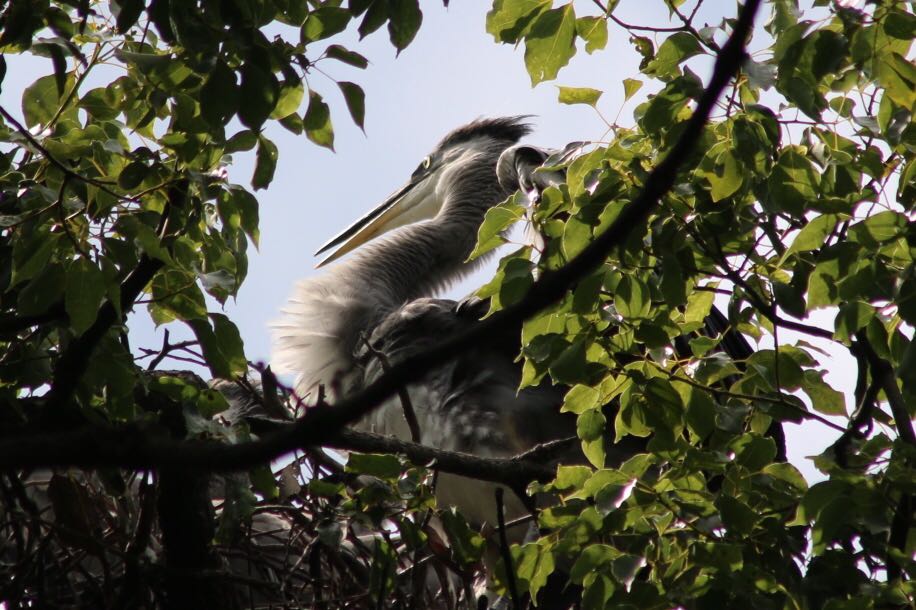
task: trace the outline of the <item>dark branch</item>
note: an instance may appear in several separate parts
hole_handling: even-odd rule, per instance
[[[119,308],[109,300],[100,308],[95,322],[79,337],[70,343],[56,363],[53,382],[47,405],[52,409],[68,403],[80,380],[88,367],[95,349],[107,332],[132,306],[133,302],[164,263],[143,254],[137,266],[127,277],[121,285],[121,294]]]
[[[495,497],[497,512],[498,530],[500,551],[505,567],[505,573],[507,577],[508,587],[514,610],[521,610],[522,606],[517,587],[515,572],[515,568],[513,564],[507,537],[506,532],[506,526],[504,514],[504,489],[498,486],[495,491]]]
[[[916,447],[916,435],[910,418],[905,400],[898,387],[894,371],[891,365],[877,354],[864,332],[860,330],[855,334],[856,342],[860,345],[869,365],[873,379],[880,384],[888,401],[895,423],[900,438],[912,447]]]

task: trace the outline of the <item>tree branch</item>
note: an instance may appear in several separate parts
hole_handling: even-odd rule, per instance
[[[863,330],[859,330],[855,335],[857,343],[861,346],[863,353],[869,364],[873,379],[880,384],[888,400],[898,433],[907,444],[916,447],[916,434],[909,416],[905,400],[898,387],[892,366],[875,352]]]

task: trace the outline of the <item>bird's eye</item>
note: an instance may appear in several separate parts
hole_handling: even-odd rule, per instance
[[[431,157],[427,155],[413,173],[413,177],[416,178],[425,172],[428,171],[431,166]]]

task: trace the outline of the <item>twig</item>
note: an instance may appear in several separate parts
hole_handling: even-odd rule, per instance
[[[862,329],[855,333],[856,340],[869,364],[873,380],[881,386],[889,403],[899,437],[911,447],[916,446],[916,437],[906,404],[898,386],[892,365],[878,355]],[[902,489],[895,509],[888,538],[889,545],[905,553],[910,529],[913,523],[913,496]],[[902,577],[903,567],[889,555],[886,563],[888,579],[893,580]],[[904,458],[905,463],[912,461]]]
[[[627,30],[655,32],[655,33],[674,32],[684,31],[688,29],[683,26],[671,27],[658,27],[640,26],[624,22],[614,15],[600,0],[593,0],[593,3],[603,12],[605,17],[610,19],[619,26]]]
[[[422,442],[421,430],[406,385],[398,387],[397,392],[402,408],[403,414],[409,429],[412,441],[417,444]],[[387,374],[390,370],[391,366],[386,354],[375,348],[367,337],[363,335],[362,339],[368,351],[379,360],[383,373]]]
[[[495,491],[500,552],[504,563],[508,587],[512,601],[515,610],[522,610],[521,601],[519,597],[513,562],[512,559],[506,534],[506,526],[504,514],[504,489],[498,486]]]

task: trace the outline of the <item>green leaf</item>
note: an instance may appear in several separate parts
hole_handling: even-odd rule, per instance
[[[151,288],[154,302],[150,304],[150,313],[154,320],[158,324],[166,323],[175,319],[184,320],[190,320],[195,319],[205,321],[207,312],[204,296],[195,281],[195,276],[190,272],[172,268],[166,268],[156,274],[151,284]]]
[[[875,247],[881,244],[895,239],[900,236],[905,234],[908,223],[906,216],[896,211],[885,211],[870,216],[864,220],[852,225],[849,229],[849,239],[869,247]]]
[[[62,100],[62,95],[59,91],[56,80],[54,75],[49,75],[40,78],[25,89],[22,98],[22,110],[26,126],[33,127],[40,125],[46,125],[56,113]]]
[[[762,200],[768,211],[778,212],[785,211],[799,217],[817,200],[818,193],[817,189],[818,175],[809,159],[802,154],[800,150],[793,148],[786,148],[780,156],[777,164],[773,169],[767,181],[767,196]]]
[[[906,59],[896,52],[883,56],[881,61],[877,61],[877,72],[875,76],[878,83],[885,88],[886,93],[895,103],[904,108],[911,109],[916,105],[916,69],[911,60]]]
[[[716,505],[719,510],[724,524],[731,534],[741,536],[745,536],[751,533],[757,520],[757,514],[746,504],[738,499],[725,494],[720,494],[716,501]]]
[[[70,321],[70,325],[77,335],[82,334],[95,320],[106,291],[106,284],[104,276],[98,266],[82,257],[73,261],[67,270],[65,293],[65,308]]]
[[[827,236],[831,234],[839,220],[838,216],[834,214],[823,214],[815,217],[806,225],[802,229],[795,238],[786,252],[786,255],[796,252],[803,252],[816,250],[824,246],[826,242]]]
[[[738,163],[734,157],[730,152],[725,152],[717,158],[714,170],[705,174],[710,183],[711,187],[711,198],[716,202],[726,198],[736,193],[743,183],[743,178],[742,171]]]
[[[386,454],[371,454],[351,453],[347,462],[347,470],[384,479],[397,479],[403,470],[403,467],[398,457],[394,455]]]
[[[602,574],[598,574],[585,588],[582,595],[582,610],[602,610],[607,607],[608,600],[614,595],[616,588],[613,581],[608,577]]]
[[[823,378],[826,371],[805,370],[802,388],[811,399],[814,410],[826,415],[837,416],[846,416],[847,414],[844,395],[830,386]]]
[[[653,60],[650,61],[644,71],[645,73],[657,76],[662,79],[666,80],[679,74],[678,65],[688,59],[703,52],[701,45],[693,34],[685,32],[677,32],[666,39],[659,47]]]
[[[243,230],[253,242],[257,245],[259,240],[259,211],[257,199],[253,195],[243,188],[236,186],[230,188],[228,195],[232,200],[241,217],[241,226]]]
[[[714,432],[715,426],[716,406],[712,397],[707,391],[691,386],[687,386],[688,395],[684,400],[686,404],[686,410],[685,421],[690,431],[694,433],[698,439],[704,439]]]
[[[524,217],[525,208],[517,202],[518,197],[512,197],[504,202],[487,210],[484,220],[478,230],[477,245],[467,259],[473,260],[506,243],[503,233],[512,225]]]
[[[585,49],[588,54],[592,54],[595,50],[601,50],[606,47],[608,40],[607,20],[602,17],[581,17],[576,20],[576,31],[579,37],[586,42]]]
[[[276,499],[279,495],[279,489],[275,478],[269,466],[265,465],[250,470],[248,474],[252,485],[252,489],[266,499]]]
[[[49,233],[46,228],[42,228],[18,239],[13,242],[13,260],[10,286],[15,286],[25,280],[32,278],[47,265],[59,241],[59,235]]]
[[[802,475],[795,466],[787,463],[774,463],[765,467],[762,472],[766,475],[784,482],[795,488],[797,490],[802,492],[808,489],[808,484]]]
[[[650,289],[641,279],[631,276],[624,276],[618,284],[615,292],[614,303],[617,310],[624,317],[630,319],[646,318],[651,310]]]
[[[241,72],[241,81],[239,93],[239,104],[238,115],[240,120],[244,125],[253,129],[259,129],[269,116],[276,106],[279,94],[280,86],[276,77],[272,72],[266,71],[256,63],[247,62],[242,65]]]
[[[596,89],[584,87],[581,88],[558,86],[558,102],[565,104],[585,104],[594,107],[597,103],[603,92]]]
[[[571,412],[577,414],[581,414],[588,410],[594,409],[599,406],[600,393],[595,388],[581,384],[577,384],[570,389],[565,396],[561,412]]]
[[[309,105],[303,121],[307,136],[310,140],[319,145],[333,150],[334,135],[328,106],[317,92],[309,90]]]
[[[116,17],[116,24],[119,32],[124,33],[136,24],[145,7],[145,0],[116,0],[116,2],[112,2],[110,6]]]
[[[213,327],[204,319],[198,319],[186,320],[199,342],[209,369],[215,377],[229,379],[244,372],[247,366],[242,342],[237,327],[224,314],[209,314]]]
[[[683,270],[677,257],[673,255],[666,255],[661,262],[662,272],[660,280],[660,287],[666,304],[673,307],[684,305],[687,301],[687,282]]]
[[[118,100],[113,89],[109,87],[99,87],[89,91],[79,100],[79,106],[84,109],[97,120],[103,121],[112,119],[118,116],[120,112],[117,106]]]
[[[611,561],[621,556],[621,552],[611,546],[604,544],[592,544],[583,549],[581,553],[571,569],[569,575],[572,582],[581,585],[587,576],[592,573],[605,570]]]
[[[566,65],[576,52],[575,43],[575,13],[571,3],[565,6],[549,10],[539,15],[525,38],[525,63],[533,86],[541,82],[554,79],[561,68]]]
[[[253,149],[258,142],[257,134],[253,131],[248,129],[244,129],[233,135],[227,142],[224,148],[225,154],[231,154],[235,152],[247,151]]]
[[[227,359],[234,375],[242,374],[246,370],[248,363],[244,353],[244,346],[237,326],[224,314],[211,313],[209,316],[213,322],[214,332],[219,344],[220,349]]]
[[[354,83],[345,81],[340,81],[337,83],[342,93],[349,112],[354,122],[359,128],[365,132],[364,126],[365,112],[365,94],[362,88],[358,85]]]
[[[418,0],[389,0],[389,16],[388,29],[391,42],[399,53],[409,45],[413,40],[422,23],[422,13],[420,9]]]
[[[835,333],[838,339],[845,341],[849,341],[854,334],[860,329],[866,326],[875,317],[875,310],[871,305],[862,301],[851,301],[841,305],[835,319]]]
[[[557,465],[557,474],[553,486],[558,490],[567,490],[580,488],[589,478],[592,474],[592,469],[586,466],[578,465],[569,466]]]
[[[735,451],[736,456],[735,460],[737,464],[743,466],[752,472],[756,472],[771,464],[776,454],[776,446],[774,440],[770,438],[765,438],[748,433],[741,436],[731,445],[732,450]]]
[[[913,41],[916,37],[916,15],[899,9],[890,9],[884,21],[883,27],[888,36],[909,42]]]
[[[302,42],[312,42],[322,40],[344,31],[352,18],[350,11],[341,7],[323,6],[310,11],[301,29]]]
[[[645,566],[646,562],[643,557],[628,554],[624,554],[614,560],[611,565],[612,574],[615,580],[629,590],[637,575],[641,569]]]
[[[497,42],[516,43],[531,26],[538,16],[551,7],[553,0],[494,0],[492,9],[486,15],[486,31],[492,35]]]
[[[643,84],[642,81],[635,79],[627,78],[622,81],[624,86],[625,100],[631,99],[641,88]]]
[[[577,419],[577,434],[581,440],[581,444],[583,452],[591,464],[597,468],[603,468],[605,460],[604,437],[604,432],[606,425],[606,419],[599,409],[593,409],[580,414]]]
[[[361,69],[365,69],[368,65],[368,60],[362,55],[356,52],[350,50],[340,45],[335,44],[329,46],[325,51],[326,56],[351,66]]]
[[[517,561],[517,575],[527,586],[527,590],[532,598],[536,598],[538,592],[547,582],[548,577],[554,572],[555,566],[552,549],[544,539],[536,543],[529,543],[524,545],[521,550],[521,556]]]
[[[440,515],[442,520],[442,524],[447,534],[451,549],[459,564],[469,566],[479,562],[486,545],[485,541],[481,536],[471,529],[466,520],[453,509],[444,511]]]
[[[292,82],[286,81],[281,88],[277,103],[270,115],[270,118],[277,119],[282,119],[296,112],[301,104],[304,94],[304,86],[301,80],[296,79]]]
[[[256,190],[267,188],[273,179],[278,157],[278,150],[275,144],[265,136],[262,135],[258,137],[258,147],[256,157],[256,163],[251,182],[253,188]]]
[[[118,186],[125,191],[129,191],[134,189],[140,185],[149,173],[150,169],[143,161],[132,161],[118,174]]]
[[[17,313],[23,315],[34,315],[46,312],[51,305],[59,301],[65,284],[65,274],[62,266],[58,263],[52,263],[43,267],[19,292],[16,307]]]

